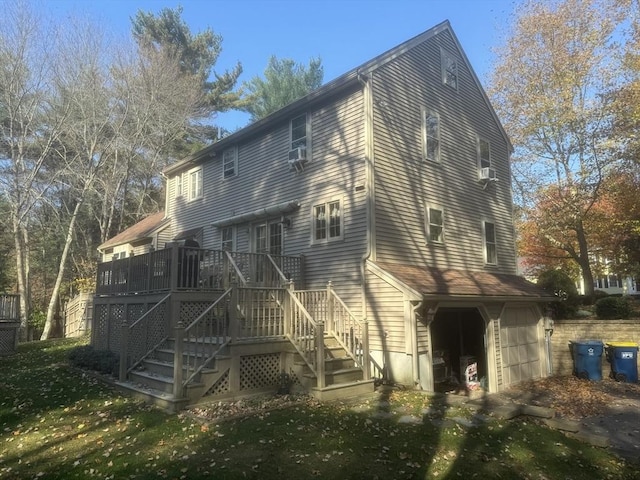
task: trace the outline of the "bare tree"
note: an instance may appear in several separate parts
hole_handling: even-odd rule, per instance
[[[26,338],[31,299],[30,286],[29,231],[30,216],[49,188],[56,181],[57,171],[47,171],[46,161],[61,131],[66,111],[53,108],[50,102],[52,63],[49,53],[55,46],[56,37],[53,31],[40,22],[38,16],[25,5],[5,3],[3,14],[0,18],[0,183],[8,202],[9,217],[8,222],[12,231],[15,251],[17,284],[21,308],[21,338]]]

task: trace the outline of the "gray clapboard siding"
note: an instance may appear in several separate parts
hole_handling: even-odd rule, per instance
[[[376,168],[376,254],[379,261],[428,264],[441,267],[479,270],[484,268],[482,220],[496,223],[499,265],[493,269],[510,273],[515,272],[515,263],[507,144],[470,72],[458,54],[458,92],[441,83],[440,52],[441,47],[456,56],[455,44],[448,32],[443,32],[381,67],[374,74],[374,145]],[[434,109],[440,116],[441,163],[424,162],[422,155],[422,108]],[[490,141],[492,153],[492,165],[503,180],[484,189],[477,179],[477,135]],[[424,203],[442,206],[445,213],[445,245],[426,244]]]
[[[348,306],[359,316],[362,311],[360,288],[360,261],[366,249],[366,193],[354,190],[356,186],[365,184],[363,98],[361,90],[355,90],[307,112],[311,127],[309,140],[312,159],[300,174],[290,170],[287,162],[289,147],[289,122],[282,122],[267,132],[236,146],[238,154],[238,175],[232,178],[222,179],[222,151],[203,162],[204,198],[200,201],[188,202],[176,198],[170,188],[169,197],[175,221],[172,227],[175,232],[203,225],[204,247],[219,248],[221,231],[211,225],[214,221],[293,200],[299,200],[300,208],[288,214],[292,224],[284,233],[284,253],[288,255],[305,254],[306,288],[324,288],[330,279],[340,295],[345,295]],[[313,205],[335,199],[341,199],[344,224],[344,236],[343,240],[313,245],[311,217]],[[236,225],[236,250],[251,251],[251,228],[260,223]]]
[[[382,350],[392,352],[406,352],[406,347],[405,335],[410,333],[405,333],[404,316],[404,295],[394,287],[375,275],[369,274],[367,282],[367,318],[369,323],[370,345],[371,350]]]

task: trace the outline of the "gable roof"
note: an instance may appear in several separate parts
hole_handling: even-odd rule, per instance
[[[161,211],[147,217],[115,236],[109,239],[99,246],[98,245],[98,250],[103,250],[107,248],[132,242],[136,240],[140,240],[150,236],[152,232],[163,224],[165,221],[165,211]]]
[[[480,91],[510,150],[514,149],[480,82],[447,19],[439,24],[391,49],[338,77],[306,95],[275,112],[239,130],[211,145],[165,168],[163,172],[166,176],[193,166],[211,157],[215,157],[217,152],[221,151],[248,137],[268,128],[275,123],[289,119],[296,113],[303,111],[312,105],[340,92],[358,84],[364,76],[432,37],[445,31],[450,33],[463,60],[467,66],[477,87]]]
[[[440,269],[433,267],[424,267],[409,265],[385,263],[375,263],[378,267],[390,274],[409,288],[421,296],[438,297],[478,298],[477,297],[500,299],[535,301],[549,302],[558,299],[533,283],[517,275],[479,271],[469,271],[454,269]]]

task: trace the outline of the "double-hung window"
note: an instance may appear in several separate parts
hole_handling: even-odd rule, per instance
[[[313,243],[322,243],[342,239],[343,235],[343,216],[340,200],[334,200],[314,205],[312,211],[312,239]]]
[[[233,177],[237,175],[237,147],[233,147],[228,149],[223,152],[223,158],[222,162],[223,170],[223,178],[228,178]]]
[[[293,150],[299,147],[306,148],[308,147],[307,142],[307,115],[303,114],[299,116],[292,119],[290,123],[290,136],[291,140],[290,145],[290,150]]]
[[[484,243],[485,263],[491,265],[497,265],[497,251],[496,238],[495,223],[485,222],[483,224]]]
[[[426,211],[426,223],[427,243],[437,243],[439,244],[444,243],[444,212],[441,207],[433,206],[427,206]]]
[[[188,172],[188,198],[190,201],[203,197],[203,174],[202,167],[198,167],[193,169]]]
[[[423,110],[423,126],[424,148],[423,154],[425,159],[429,161],[438,162],[440,161],[440,128],[439,115],[435,112],[431,110]]]
[[[222,227],[221,236],[221,249],[225,251],[234,251],[234,226],[228,226],[223,228]]]
[[[490,145],[489,141],[482,138],[478,137],[478,164],[480,169],[487,168],[491,168],[491,158]]]
[[[458,89],[458,63],[456,58],[445,50],[441,50],[441,66],[442,80],[443,84],[448,86],[456,90]]]

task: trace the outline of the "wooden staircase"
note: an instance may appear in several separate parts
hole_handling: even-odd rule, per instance
[[[226,346],[206,368],[202,369],[184,389],[182,396],[176,397],[174,393],[174,339],[169,339],[163,346],[157,349],[136,368],[130,372],[127,381],[117,382],[119,387],[137,398],[171,412],[176,412],[190,405],[209,400],[224,400],[248,395],[252,392],[233,393],[204,396],[219,380],[233,368],[233,346]],[[319,389],[316,376],[287,340],[276,340],[269,346],[264,342],[241,345],[242,350],[247,353],[253,350],[260,352],[271,352],[280,351],[284,357],[286,366],[283,371],[288,373],[294,390],[301,390],[320,400],[332,400],[359,396],[374,392],[373,380],[364,380],[362,369],[354,365],[354,361],[337,342],[333,337],[325,336],[325,386]],[[282,385],[274,385],[270,388],[259,390],[251,393],[274,393],[280,389]],[[194,370],[194,366],[185,366],[183,368],[183,378],[187,378]],[[184,343],[185,357],[190,348],[190,345]]]
[[[140,339],[152,331],[151,320],[159,316],[159,312],[179,311],[181,322],[167,331],[175,337],[159,337],[160,346],[136,350],[137,357],[128,357],[121,352],[121,359],[128,359],[121,365],[119,386],[137,396],[166,410],[174,412],[198,402],[236,398],[261,393],[274,392],[291,387],[305,392],[323,401],[357,396],[373,392],[375,382],[367,377],[367,342],[359,343],[367,334],[339,300],[323,291],[309,291],[316,297],[304,300],[309,304],[317,306],[328,297],[328,306],[314,313],[322,319],[316,322],[291,290],[246,288],[228,290],[209,304],[182,296],[178,301],[166,296],[156,306],[163,305],[152,318],[150,309],[126,332],[124,344],[128,346],[128,337]],[[333,312],[328,324],[334,334],[326,333],[323,317],[327,311]],[[340,311],[349,314],[349,323],[335,318],[344,318]],[[318,338],[316,332],[325,332],[324,337]]]
[[[127,381],[118,382],[118,386],[128,391],[138,398],[172,412],[176,412],[191,404],[195,403],[204,396],[208,389],[217,382],[222,375],[230,368],[231,358],[224,349],[215,358],[207,367],[202,369],[188,384],[184,390],[183,395],[176,397],[174,393],[174,372],[175,340],[170,338],[151,355],[143,360],[140,365],[130,372]],[[183,368],[183,378],[187,378],[200,364],[185,366]],[[188,343],[184,345],[185,358],[191,347]],[[192,352],[190,358],[199,357]],[[206,359],[201,357],[200,362]]]
[[[372,392],[374,387],[374,379],[365,380],[362,369],[355,365],[355,361],[351,358],[335,338],[329,335],[324,335],[325,355],[324,373],[325,377],[324,387],[317,387],[317,377],[298,354],[294,361],[293,370],[304,389],[311,395],[320,400],[332,400],[359,396]]]

